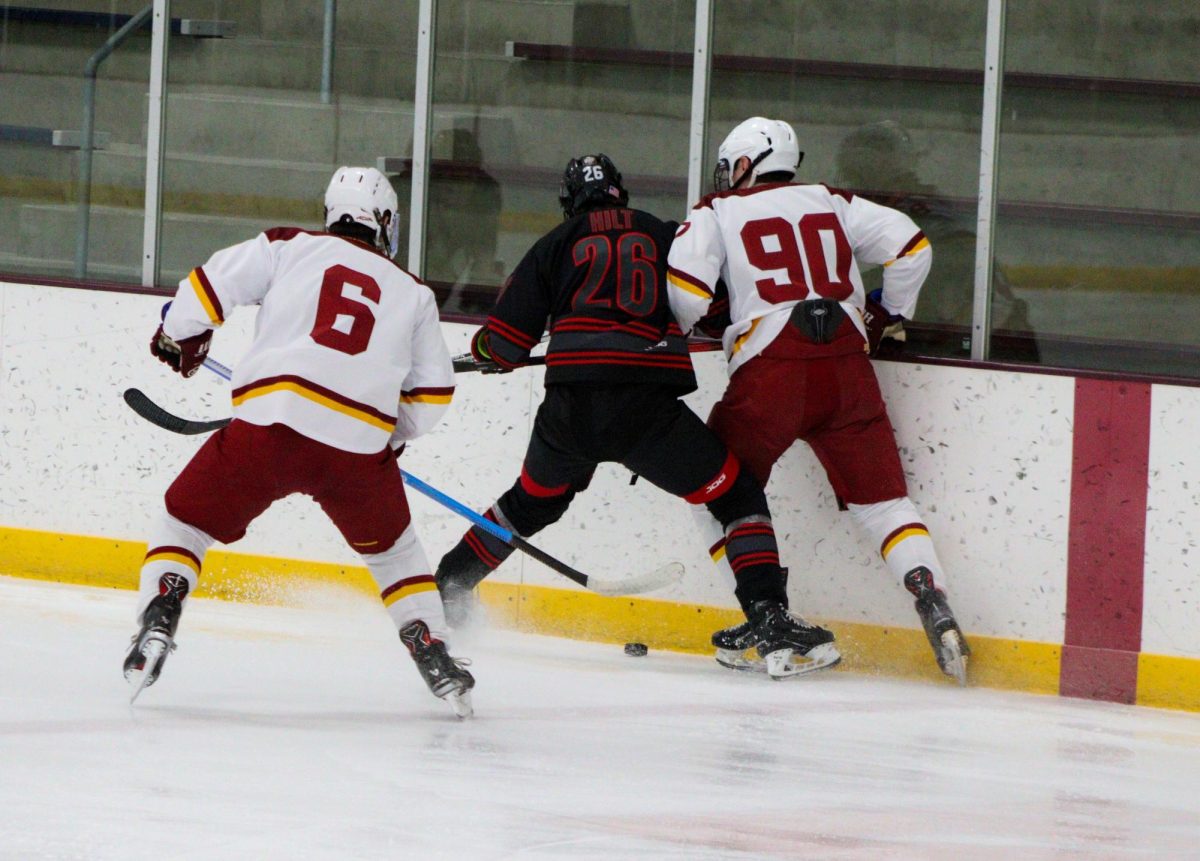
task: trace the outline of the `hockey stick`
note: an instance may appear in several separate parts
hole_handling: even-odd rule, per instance
[[[498,524],[483,517],[464,505],[405,471],[400,470],[404,483],[473,523],[515,549],[528,555],[581,586],[598,594],[610,596],[636,594],[657,590],[678,581],[684,572],[684,566],[677,562],[669,563],[653,571],[625,579],[603,579],[585,574],[548,554]],[[135,387],[124,391],[124,400],[138,415],[159,427],[177,433],[189,435],[205,433],[225,427],[231,422],[230,418],[205,421],[188,420],[168,412]]]
[[[483,362],[476,360],[470,352],[454,356],[452,360],[455,372],[472,372],[477,371],[483,374],[496,374],[507,373],[514,369],[504,368],[494,362]],[[707,352],[721,349],[723,343],[719,340],[703,339],[693,339],[688,341],[688,351],[692,353],[701,352]],[[546,355],[538,355],[529,357],[516,367],[537,366],[546,365]]]

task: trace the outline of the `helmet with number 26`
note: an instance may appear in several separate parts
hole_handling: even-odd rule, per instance
[[[803,157],[803,153],[799,151],[795,131],[787,122],[759,117],[753,117],[744,121],[732,130],[719,147],[717,164],[714,173],[714,186],[718,192],[735,188],[752,186],[760,175],[781,172],[793,175]],[[743,158],[749,159],[749,165],[739,173],[738,162]],[[738,173],[736,179],[730,179],[734,173]]]
[[[397,216],[398,198],[391,184],[379,170],[368,167],[341,167],[334,174],[326,191],[324,200],[326,228],[345,219],[372,229],[375,245],[390,258],[395,255],[398,243],[399,223]]]
[[[628,193],[623,186],[621,174],[609,157],[601,153],[572,159],[565,168],[560,186],[559,201],[566,219],[600,206],[625,206],[628,202]]]

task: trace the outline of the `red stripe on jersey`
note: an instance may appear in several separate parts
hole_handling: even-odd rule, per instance
[[[896,256],[897,261],[898,260],[903,257],[914,247],[920,242],[925,239],[925,235],[922,231],[918,231],[918,233],[907,242]]]
[[[196,267],[195,272],[198,281],[201,287],[212,306],[217,318],[216,322],[219,324],[224,322],[225,318],[224,310],[218,297],[207,276],[202,267]]]
[[[633,358],[639,354],[633,353],[626,354],[612,353],[598,355],[586,354],[581,357],[554,355],[547,355],[546,362],[547,367],[559,367],[593,365],[600,365],[664,368],[692,371],[690,360],[686,357],[664,355],[660,357]]]
[[[668,273],[677,278],[690,284],[711,297],[713,294],[713,289],[702,280],[678,268],[669,266]]]
[[[684,497],[685,501],[692,504],[702,504],[710,502],[722,496],[733,486],[740,472],[740,463],[731,451],[729,452],[723,465],[717,474],[700,488]]]
[[[566,492],[569,487],[569,483],[565,483],[561,485],[550,487],[541,484],[534,480],[529,474],[525,466],[523,464],[520,476],[520,482],[523,489],[532,496],[540,498],[547,498],[559,496]]]
[[[410,398],[422,396],[453,396],[455,389],[454,385],[447,387],[418,387],[411,390],[402,390],[401,397]]]
[[[327,398],[329,400],[393,425],[397,424],[397,416],[389,415],[370,406],[353,400],[336,392],[295,375],[279,375],[258,380],[233,390],[231,398],[236,399],[252,391],[280,383],[291,383]]]
[[[489,317],[487,324],[488,329],[524,349],[530,349],[538,343],[538,338],[521,331],[494,317]]]

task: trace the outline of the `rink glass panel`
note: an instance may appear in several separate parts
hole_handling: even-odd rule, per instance
[[[614,159],[630,195],[630,205],[667,219],[681,220],[687,210],[686,181],[694,29],[692,5],[664,0],[634,0],[628,3],[551,3],[520,0],[450,0],[438,3],[428,212],[425,245],[425,277],[446,294],[442,311],[486,313],[504,280],[535,240],[563,221],[558,199],[560,177],[570,158],[600,151]],[[652,64],[643,62],[648,52],[659,52]]]

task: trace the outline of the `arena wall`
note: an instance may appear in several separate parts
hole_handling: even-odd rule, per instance
[[[1200,388],[1057,373],[1019,373],[995,369],[882,361],[877,365],[915,501],[925,516],[949,575],[952,602],[974,648],[973,679],[982,685],[1200,711],[1200,627],[1197,623],[1200,453],[1190,431],[1200,424]],[[207,418],[228,414],[228,386],[208,372],[184,382],[150,357],[147,347],[163,297],[4,283],[0,288],[0,475],[0,573],[117,588],[135,588],[146,532],[169,483],[203,439],[169,434],[141,420],[123,404],[121,392],[134,385],[179,414]],[[601,599],[517,553],[486,583],[483,597],[496,621],[533,631],[615,642],[638,640],[653,647],[705,652],[710,631],[740,617],[730,590],[709,562],[684,504],[609,464],[560,523],[535,538],[536,545],[583,570],[609,576],[644,571],[676,558],[688,569],[681,583],[650,597]],[[781,460],[768,487],[795,609],[836,629],[847,669],[913,676],[943,684],[907,596],[836,504],[814,457],[799,445]],[[541,372],[532,368],[501,376],[460,375],[452,409],[440,427],[408,448],[401,467],[479,511],[515,479],[541,389]],[[310,499],[291,498],[273,506],[236,546],[214,549],[205,564],[204,594],[258,601],[300,601],[310,583],[372,592],[366,571]],[[416,494],[409,495],[426,552],[435,563],[467,526],[461,518]],[[214,340],[213,358],[235,365],[252,332],[253,311],[240,308]],[[695,355],[702,388],[687,400],[703,415],[724,386],[724,361],[716,352]],[[464,351],[471,326],[445,323],[452,352]]]

